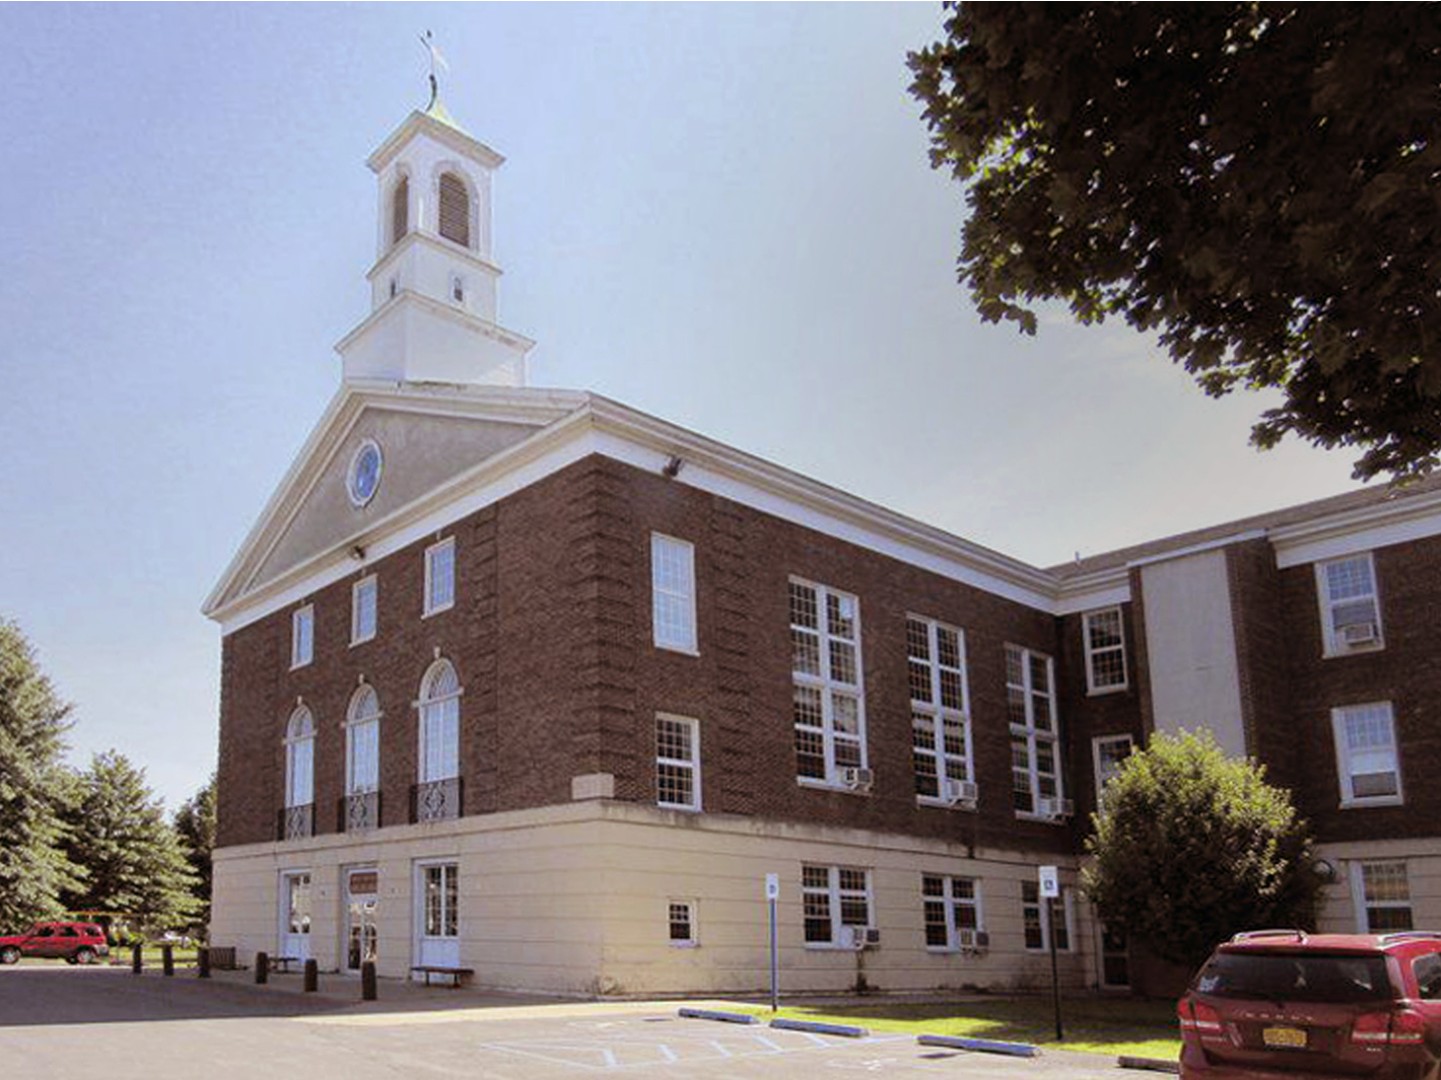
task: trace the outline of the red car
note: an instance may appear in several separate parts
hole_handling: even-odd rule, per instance
[[[109,950],[103,929],[96,924],[79,922],[39,922],[26,933],[18,935],[0,936],[0,964],[14,964],[22,957],[64,958],[68,963],[88,964],[108,954]]]
[[[1265,1080],[1272,1077],[1366,1077],[1370,1080],[1432,1080],[1441,1075],[1441,932],[1409,931],[1377,935],[1309,934],[1295,930],[1244,933],[1217,948],[1178,1004],[1182,1043],[1180,1076],[1208,1080]]]

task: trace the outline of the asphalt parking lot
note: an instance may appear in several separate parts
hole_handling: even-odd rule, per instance
[[[856,1039],[679,1018],[676,1003],[537,1003],[532,999],[381,984],[381,1001],[361,1003],[355,983],[330,977],[319,994],[300,994],[298,977],[273,976],[272,986],[254,987],[240,973],[202,982],[191,975],[132,974],[124,968],[82,969],[23,965],[0,970],[0,1072],[18,1080],[216,1080],[300,1074],[307,1080],[365,1080],[464,1077],[479,1080],[545,1080],[583,1076],[734,1078],[793,1077],[799,1072],[840,1078],[855,1073],[972,1080],[1109,1080],[1153,1074],[1119,1071],[1111,1058],[1051,1051],[1029,1060],[919,1046],[910,1035],[881,1034]]]

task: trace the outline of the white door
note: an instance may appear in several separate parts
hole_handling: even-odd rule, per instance
[[[347,874],[347,915],[345,926],[344,954],[348,971],[359,972],[364,961],[377,961],[378,933],[377,929],[378,911],[378,871],[373,868],[351,869]]]
[[[416,917],[417,939],[415,952],[417,965],[428,966],[457,967],[460,963],[458,905],[458,864],[452,862],[418,863],[416,897],[417,908]]]
[[[280,881],[280,918],[279,955],[295,958],[302,962],[310,957],[310,934],[312,918],[311,895],[311,874],[307,871],[283,872]]]

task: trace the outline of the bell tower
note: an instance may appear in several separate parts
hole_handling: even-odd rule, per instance
[[[368,274],[373,307],[368,317],[337,344],[346,380],[367,379],[517,386],[526,384],[525,360],[535,342],[498,325],[497,296],[501,271],[492,258],[492,179],[505,158],[461,128],[442,104],[432,72],[430,105],[412,112],[369,157],[367,164],[378,180],[377,257]]]

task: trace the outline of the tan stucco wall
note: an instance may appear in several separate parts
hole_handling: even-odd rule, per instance
[[[1364,930],[1358,906],[1362,896],[1359,878],[1360,862],[1405,861],[1414,926],[1420,930],[1441,926],[1441,838],[1372,841],[1317,845],[1316,857],[1327,859],[1336,870],[1335,880],[1323,887],[1321,911],[1317,929],[1323,932],[1353,933]]]

